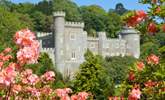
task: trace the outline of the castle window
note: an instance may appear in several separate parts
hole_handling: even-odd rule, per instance
[[[91,48],[95,48],[95,44],[93,43],[91,43],[90,46]]]
[[[71,59],[76,59],[76,55],[75,52],[72,52],[71,57]]]
[[[75,34],[71,34],[70,36],[70,40],[75,40],[76,36],[75,38]]]

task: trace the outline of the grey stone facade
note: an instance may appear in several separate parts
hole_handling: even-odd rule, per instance
[[[135,58],[139,58],[140,52],[140,39],[139,32],[132,28],[123,28],[123,29],[119,34],[119,38],[114,39],[108,38],[106,37],[106,33],[104,32],[98,32],[98,37],[94,38],[95,37],[88,37],[86,31],[84,31],[84,23],[76,22],[69,22],[65,21],[65,13],[63,12],[55,12],[54,15],[54,25],[53,32],[51,33],[37,33],[37,36],[39,40],[41,45],[40,50],[48,53],[59,70],[63,75],[71,75],[78,70],[79,66],[84,60],[84,53],[85,53],[87,49],[89,49],[95,54],[99,54],[103,56],[103,57],[108,56],[120,56],[131,55],[135,57]]]

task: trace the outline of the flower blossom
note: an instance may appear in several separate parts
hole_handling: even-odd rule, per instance
[[[141,71],[143,70],[144,66],[145,66],[143,62],[137,62],[137,66],[136,64],[138,70]]]
[[[7,48],[3,51],[5,54],[11,52],[12,49],[10,48]]]
[[[15,34],[14,38],[17,45],[24,46],[28,46],[32,44],[33,42],[33,40],[37,39],[35,38],[35,34],[28,29],[23,29],[19,31],[15,33]]]
[[[135,75],[133,71],[131,71],[130,70],[128,79],[131,81],[133,81],[135,79]]]
[[[30,64],[37,63],[37,60],[39,56],[39,42],[37,41],[35,36],[34,33],[27,29],[22,29],[24,30],[21,30],[17,32],[16,33],[14,38],[15,38],[16,45],[17,44],[20,48],[20,49],[17,53],[17,58],[20,63],[20,64],[24,64],[26,63]]]
[[[150,22],[147,28],[147,31],[152,35],[157,31],[156,24],[152,22],[151,24]]]
[[[53,91],[49,86],[46,86],[41,89],[41,93],[43,93],[45,95],[51,95]]]
[[[4,62],[0,62],[0,70],[2,66],[3,66]]]
[[[39,77],[35,74],[31,74],[33,75],[29,75],[27,78],[28,83],[32,85],[34,85],[38,83],[39,81]]]
[[[88,98],[89,94],[86,92],[79,92],[78,94],[79,100],[86,100]]]
[[[57,96],[62,98],[63,97],[68,96],[68,93],[71,93],[73,91],[69,88],[66,88],[62,89],[56,89],[55,92],[57,95]]]
[[[20,49],[17,53],[17,58],[20,63],[26,63],[26,62],[30,64],[35,63],[36,63],[38,58],[39,54],[40,53],[36,52],[35,48],[27,47],[22,48],[24,49]]]
[[[41,94],[39,90],[34,87],[33,88],[31,87],[27,87],[26,86],[25,91],[31,93],[33,95],[31,96],[39,97]]]
[[[136,100],[140,99],[141,92],[139,88],[133,88],[130,94],[129,95],[128,100]]]
[[[149,64],[153,64],[157,65],[159,62],[159,57],[153,54],[152,54],[148,56],[147,59],[147,63]]]
[[[13,85],[12,89],[12,93],[13,92],[17,94],[22,90],[22,86],[20,85]]]
[[[78,95],[72,95],[71,98],[71,100],[79,100],[78,97]]]
[[[49,71],[47,72],[43,75],[41,76],[41,80],[45,83],[48,81],[53,81],[55,76],[55,73],[53,71]]]
[[[156,83],[158,82],[154,82],[150,80],[146,82],[143,84],[147,87],[152,87],[158,84]]]
[[[134,15],[129,18],[128,17],[127,24],[129,26],[135,26],[144,20],[147,16],[147,14],[142,10],[138,11],[136,11]]]
[[[15,83],[15,79],[17,75],[17,72],[16,72],[14,67],[9,66],[7,67],[0,72],[0,83],[5,85],[8,86],[12,83]]]

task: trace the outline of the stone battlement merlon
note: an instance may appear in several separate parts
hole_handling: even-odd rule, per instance
[[[52,35],[52,33],[42,32],[37,32],[36,35],[39,39],[41,37],[45,37],[51,35]]]
[[[53,15],[55,17],[65,17],[66,13],[65,15],[65,12],[61,11],[56,11],[58,12],[54,12]]]
[[[65,21],[65,26],[68,27],[77,27],[84,28],[84,23],[82,22],[71,22],[67,21],[66,23]]]
[[[41,51],[42,53],[42,51],[45,52],[54,52],[56,50],[53,48],[42,48]]]

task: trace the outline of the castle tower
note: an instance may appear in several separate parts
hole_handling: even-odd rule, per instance
[[[135,58],[139,58],[140,54],[140,36],[139,31],[138,31],[133,28],[128,27],[124,27],[122,31],[120,33],[122,39],[126,40],[126,55],[131,55],[135,57]]]
[[[54,26],[53,28],[54,32],[55,52],[55,63],[60,72],[63,73],[63,71],[65,66],[65,62],[64,62],[65,60],[64,47],[65,49],[64,44],[65,44],[64,40],[64,36],[65,22],[65,13],[63,12],[56,12],[53,14],[54,18]]]

